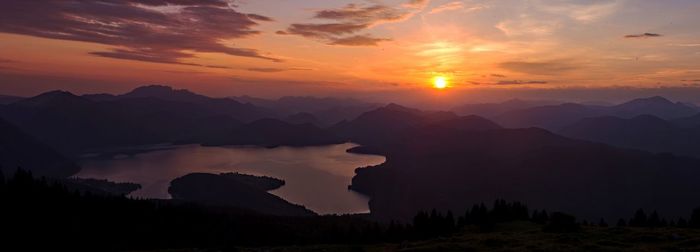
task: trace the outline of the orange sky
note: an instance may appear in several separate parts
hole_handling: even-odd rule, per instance
[[[290,95],[356,95],[393,93],[397,95],[423,94],[425,99],[444,99],[457,93],[477,93],[481,90],[538,89],[601,89],[621,87],[646,88],[690,88],[700,84],[700,18],[695,13],[700,7],[700,2],[689,0],[658,1],[644,0],[573,0],[493,1],[467,0],[303,1],[265,0],[229,2],[220,5],[214,0],[212,6],[173,6],[147,6],[136,0],[127,0],[109,7],[109,11],[93,6],[67,11],[49,6],[41,10],[26,1],[12,0],[4,3],[6,12],[0,20],[0,94],[30,95],[51,89],[66,89],[77,93],[122,92],[139,85],[156,83],[188,88],[214,96],[241,95],[245,94],[267,97]],[[449,79],[451,89],[443,91],[431,90],[431,81],[436,75]],[[160,30],[132,31],[137,25]],[[227,48],[242,48],[242,52],[229,52]],[[7,15],[24,11],[22,16]],[[176,32],[189,34],[177,38]],[[39,16],[49,17],[45,23]],[[47,22],[61,23],[53,27]],[[215,26],[220,20],[225,26]]]

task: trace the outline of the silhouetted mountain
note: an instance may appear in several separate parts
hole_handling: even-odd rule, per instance
[[[364,113],[354,120],[347,122],[342,122],[330,128],[338,135],[358,143],[365,144],[379,143],[394,140],[392,139],[403,137],[403,132],[425,126],[440,122],[458,119],[458,116],[451,112],[426,112],[415,109],[405,107],[395,104],[390,104],[386,106]]]
[[[516,99],[512,99],[501,103],[490,103],[470,104],[466,104],[456,107],[451,110],[460,115],[477,115],[487,117],[494,117],[509,111],[526,109],[530,108],[558,104],[558,102],[552,101],[528,101]]]
[[[117,100],[119,97],[115,95],[109,94],[86,94],[81,96],[82,97],[86,99],[90,100],[94,102],[98,102],[111,101]]]
[[[476,131],[454,130],[426,130],[398,141],[374,147],[387,155],[387,162],[377,166],[358,169],[350,188],[371,196],[370,207],[373,215],[381,219],[410,218],[414,211],[429,209],[460,211],[472,205],[498,198],[528,202],[529,206],[573,213],[586,219],[604,219],[613,220],[626,216],[640,206],[646,209],[655,209],[673,216],[679,216],[700,202],[700,185],[695,181],[700,174],[700,160],[669,155],[656,155],[645,152],[620,149],[605,145],[573,140],[553,134],[544,130],[531,128]]]
[[[609,116],[605,117],[587,118],[566,127],[559,132],[563,135],[574,138],[610,144],[616,146],[650,151],[655,152],[668,152],[683,155],[689,155],[700,157],[700,129],[682,128],[673,123],[651,115],[645,115],[627,119]]]
[[[652,115],[666,119],[676,118],[689,116],[699,113],[696,109],[681,103],[674,103],[662,97],[652,97],[633,100],[625,103],[613,106],[589,106],[569,103],[559,105],[545,106],[507,112],[494,118],[495,121],[508,128],[539,127],[551,130],[559,130],[563,127],[579,121],[584,118],[606,116],[617,116],[625,118],[629,118],[641,115]]]
[[[506,127],[513,128],[540,127],[547,129],[559,129],[564,126],[575,122],[583,118],[597,116],[605,114],[605,109],[602,107],[587,106],[573,103],[564,103],[566,104],[556,105],[544,106],[507,112],[494,118],[493,120]]]
[[[5,105],[16,102],[20,100],[25,99],[24,97],[12,96],[4,95],[0,95],[0,105]]]
[[[21,100],[14,103],[12,105],[21,107],[30,108],[37,108],[60,107],[64,107],[79,108],[83,106],[88,106],[92,104],[89,100],[72,94],[72,93],[64,91],[51,91],[49,92],[43,93],[37,96]]]
[[[155,98],[168,101],[190,103],[195,104],[204,109],[208,110],[210,114],[223,114],[231,116],[242,121],[251,121],[264,118],[275,117],[278,115],[270,110],[255,106],[251,104],[244,104],[232,99],[226,98],[212,98],[194,93],[188,90],[177,90],[167,86],[152,85],[137,88],[130,92],[119,96],[120,99],[129,98]]]
[[[683,103],[674,103],[663,97],[657,96],[653,97],[636,99],[610,108],[614,111],[615,115],[626,117],[635,116],[645,114],[653,115],[665,119],[671,119],[690,116],[697,114],[698,110]]]
[[[154,131],[145,130],[139,117],[144,112],[155,108],[151,107],[141,107],[131,110],[113,104],[93,102],[85,98],[79,97],[67,92],[54,91],[20,101],[6,106],[0,109],[0,117],[5,118],[42,142],[67,155],[74,155],[86,149],[121,145],[154,143],[163,140],[158,138]]]
[[[679,118],[672,120],[673,123],[680,127],[685,128],[696,128],[700,127],[700,114],[697,114],[692,116]]]
[[[172,181],[168,191],[172,195],[173,199],[191,201],[209,205],[228,206],[247,209],[266,214],[282,216],[312,216],[316,214],[302,206],[292,204],[275,195],[269,193],[254,186],[242,182],[235,177],[242,175],[228,174],[219,175],[200,173],[192,173],[176,179]]]
[[[43,176],[60,178],[69,176],[77,173],[80,169],[78,165],[50,148],[24,133],[20,129],[1,119],[0,120],[0,170],[5,174],[13,174],[19,167],[32,172],[38,176]]]
[[[253,145],[274,147],[282,145],[287,146],[304,146],[319,145],[336,144],[344,142],[343,140],[327,130],[325,130],[311,124],[291,124],[275,119],[262,119],[251,123],[243,125],[226,134],[220,135],[205,141],[204,145]]]
[[[300,113],[293,114],[285,118],[284,121],[293,124],[312,124],[318,126],[322,126],[318,119],[312,114],[311,113],[303,112],[298,112]]]
[[[438,122],[433,124],[427,125],[427,127],[435,128],[435,130],[445,129],[460,130],[488,130],[501,129],[502,127],[495,123],[485,118],[473,115],[468,116],[464,116],[453,119]]]
[[[172,88],[168,86],[154,85],[139,87],[127,93],[119,96],[122,98],[158,98],[164,100],[183,102],[196,103],[204,103],[208,102],[211,98],[204,96],[196,94],[188,90],[177,90]]]
[[[324,127],[332,125],[345,120],[352,120],[363,113],[380,107],[380,105],[375,103],[369,103],[354,99],[340,98],[332,98],[328,97],[324,98],[312,97],[284,97],[274,100],[258,98],[247,96],[231,97],[240,102],[250,103],[255,105],[273,110],[281,114],[291,115],[303,113],[313,114],[317,121],[316,125]]]
[[[101,149],[125,146],[153,144],[169,142],[180,143],[200,143],[223,137],[225,138],[219,142],[230,141],[231,132],[238,129],[247,121],[252,121],[275,116],[270,110],[224,98],[220,99],[206,97],[184,90],[175,90],[169,87],[159,86],[149,86],[136,89],[124,95],[115,96],[105,95],[88,95],[80,97],[64,91],[49,92],[0,107],[0,116],[17,125],[39,140],[68,156],[75,156],[87,151],[97,151]],[[292,141],[290,137],[275,142],[266,137],[268,142],[283,143]],[[325,141],[326,135],[321,135],[309,142]],[[237,141],[250,143],[255,136],[244,136],[245,140]],[[314,134],[313,131],[292,131],[288,133]],[[297,139],[293,141],[298,145],[306,141]],[[293,126],[297,129],[304,128],[300,126]]]
[[[314,113],[334,108],[349,107],[363,107],[371,105],[379,106],[376,104],[369,103],[354,99],[346,98],[318,97],[314,97],[308,96],[304,97],[288,96],[273,100],[274,99],[266,99],[247,96],[231,97],[231,98],[240,102],[255,104],[257,106],[264,107],[284,112],[288,114],[292,114],[301,112]]]

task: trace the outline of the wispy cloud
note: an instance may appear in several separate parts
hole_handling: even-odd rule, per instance
[[[308,71],[313,69],[307,68],[266,68],[262,67],[260,68],[248,68],[245,70],[254,72],[271,73],[275,73],[289,71]]]
[[[465,8],[464,3],[460,1],[456,1],[454,2],[450,2],[436,7],[432,9],[429,13],[430,14],[434,14],[447,11],[460,10]]]
[[[470,82],[470,84],[477,85],[498,85],[502,86],[515,85],[530,85],[547,84],[550,82],[538,80],[502,80],[504,81],[490,82],[480,82],[474,81]]]
[[[499,22],[495,27],[500,30],[508,36],[514,36],[531,35],[540,36],[552,34],[556,30],[561,27],[560,23],[554,20],[540,20],[535,18],[531,18],[527,16],[522,16],[517,19],[510,19]]]
[[[452,11],[471,12],[482,10],[488,8],[488,6],[483,4],[471,4],[467,5],[462,1],[452,1],[454,2],[449,2],[438,6],[431,9],[427,14],[436,14],[444,12]]]
[[[624,38],[651,38],[660,37],[664,36],[662,34],[654,33],[643,33],[641,34],[633,34],[625,35]]]
[[[388,41],[391,39],[374,37],[370,34],[357,34],[367,29],[380,24],[390,22],[398,22],[403,21],[411,17],[417,12],[419,8],[423,8],[430,1],[424,0],[412,0],[399,6],[389,6],[381,4],[366,5],[356,4],[349,4],[341,8],[320,10],[315,12],[314,19],[321,20],[333,21],[330,23],[296,23],[292,24],[285,30],[275,32],[281,35],[296,35],[319,40],[331,45],[362,46],[374,46],[383,41]]]
[[[685,47],[700,47],[700,43],[679,43],[675,44],[671,44],[668,46]]]
[[[507,70],[515,72],[538,75],[555,75],[574,70],[579,69],[579,67],[567,60],[553,60],[551,61],[530,62],[524,61],[515,61],[503,62],[499,64],[500,67]]]
[[[583,23],[590,23],[612,15],[621,7],[621,0],[537,0],[537,5],[543,10],[552,14],[564,15],[573,20]]]
[[[235,56],[256,58],[274,61],[279,60],[253,49],[228,47],[220,42],[224,40],[244,38],[261,33],[253,29],[259,22],[271,21],[271,18],[256,14],[249,14],[238,12],[229,0],[147,0],[64,1],[48,0],[7,0],[0,3],[0,32],[19,34],[56,39],[90,42],[114,46],[113,50],[92,52],[91,55],[121,59],[161,63],[195,65],[186,61],[195,57],[195,52],[220,53]]]

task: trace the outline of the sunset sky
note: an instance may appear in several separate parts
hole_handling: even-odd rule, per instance
[[[166,84],[215,96],[249,95],[267,97],[291,95],[344,96],[377,95],[411,97],[423,95],[437,100],[446,93],[477,99],[481,97],[502,98],[521,96],[553,99],[579,97],[574,91],[582,89],[586,100],[617,99],[616,90],[637,90],[633,94],[665,94],[684,99],[699,95],[700,75],[700,1],[692,0],[461,0],[236,0],[114,0],[92,1],[68,0],[2,0],[0,10],[0,93],[27,96],[53,89],[62,89],[78,93],[124,92],[143,84]],[[446,78],[450,87],[440,91],[432,89],[432,81],[438,76]]]

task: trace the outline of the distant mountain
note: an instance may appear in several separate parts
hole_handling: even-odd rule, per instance
[[[158,140],[154,133],[145,131],[141,126],[143,122],[136,120],[131,120],[123,114],[123,110],[115,109],[107,109],[99,104],[67,92],[59,91],[53,91],[13,103],[0,108],[0,116],[16,125],[42,142],[67,155],[71,156],[85,149],[126,144],[142,144],[154,142]]]
[[[610,116],[602,117],[587,118],[568,126],[558,132],[564,136],[609,144],[616,146],[643,150],[655,152],[668,152],[683,155],[687,155],[700,157],[700,128],[683,128],[672,122],[650,115],[643,115],[628,119]]]
[[[0,96],[0,105],[4,105],[16,102],[20,100],[25,99],[24,97],[15,96],[1,95]]]
[[[44,176],[58,178],[66,177],[77,173],[80,169],[78,165],[60,154],[21,131],[20,129],[1,119],[0,120],[0,152],[0,169],[3,174],[11,175],[19,168],[30,171],[36,176]]]
[[[233,99],[225,98],[213,98],[197,94],[187,90],[178,90],[167,86],[151,85],[137,88],[128,93],[118,96],[119,99],[140,98],[154,98],[169,101],[195,104],[206,110],[211,114],[223,114],[231,116],[242,121],[252,121],[264,118],[279,116],[271,110],[260,107],[250,104],[241,103]]]
[[[115,95],[109,94],[86,94],[81,96],[82,97],[91,101],[96,102],[113,101],[118,99],[119,97]]]
[[[450,110],[460,115],[477,115],[487,117],[494,117],[509,111],[526,109],[528,108],[560,104],[555,101],[529,101],[516,99],[512,99],[501,103],[490,103],[470,104],[466,104],[456,107]]]
[[[11,104],[18,107],[31,108],[37,108],[60,107],[69,107],[78,108],[82,106],[88,106],[92,103],[87,99],[74,95],[70,92],[57,90],[44,93],[37,96],[21,100]]]
[[[260,189],[260,186],[255,186],[250,184],[251,180],[245,175],[239,174],[215,174],[193,173],[176,179],[172,181],[168,191],[172,195],[173,199],[191,201],[209,205],[234,207],[252,210],[259,213],[282,216],[314,216],[316,214],[302,206],[292,204],[277,196]],[[258,176],[257,183],[264,183],[269,184],[277,181],[267,182],[263,180],[276,180],[272,178],[264,179]]]
[[[551,130],[557,131],[566,126],[574,123],[588,117],[615,116],[629,118],[641,115],[653,115],[661,118],[668,119],[690,116],[698,113],[697,109],[682,103],[674,103],[662,97],[652,97],[633,100],[622,104],[611,106],[594,106],[569,103],[558,105],[543,106],[510,111],[493,118],[493,120],[506,127],[513,128],[539,127]]]
[[[426,127],[434,128],[434,130],[448,129],[453,130],[478,130],[476,131],[501,129],[501,126],[485,118],[473,115],[468,116],[464,116],[456,118],[427,125]]]
[[[206,145],[253,145],[273,147],[280,146],[305,146],[322,145],[343,143],[345,141],[329,131],[323,129],[311,124],[292,124],[275,119],[263,119],[237,127],[230,132],[216,136],[202,143]]]
[[[645,114],[652,115],[665,119],[671,119],[690,116],[698,113],[699,112],[696,108],[680,102],[675,103],[663,97],[656,96],[653,97],[637,99],[618,105],[611,107],[611,109],[615,115],[626,117],[641,115]]]
[[[313,113],[339,107],[359,107],[371,105],[378,106],[378,105],[369,103],[354,99],[348,98],[315,97],[308,96],[304,97],[292,96],[287,96],[276,99],[266,99],[247,96],[231,97],[231,98],[240,102],[249,103],[259,106],[282,111],[290,114],[302,112]]]
[[[139,87],[125,94],[118,96],[121,98],[156,98],[164,100],[173,101],[183,102],[198,103],[205,103],[213,99],[208,97],[194,93],[188,90],[177,90],[173,88],[168,86],[156,85],[152,85],[146,86]]]
[[[679,118],[672,120],[671,121],[678,126],[684,128],[696,128],[700,127],[700,113],[692,116]]]
[[[396,138],[402,137],[402,132],[444,121],[454,120],[460,118],[452,112],[426,112],[415,109],[405,107],[395,104],[388,105],[365,113],[351,121],[342,122],[329,128],[338,135],[358,143],[365,144],[384,142],[392,140]]]
[[[380,104],[364,102],[359,100],[346,98],[332,98],[328,97],[324,98],[314,97],[283,97],[274,100],[258,98],[247,96],[231,97],[235,100],[246,103],[250,103],[260,107],[268,108],[280,114],[291,116],[303,114],[312,114],[316,119],[317,125],[323,127],[332,125],[344,120],[352,120],[363,113],[377,108],[381,106]]]
[[[317,117],[310,113],[304,112],[300,112],[295,114],[290,115],[285,118],[284,117],[284,121],[292,124],[312,124],[318,126],[322,126],[322,125],[321,121],[320,123]]]
[[[461,211],[481,202],[491,202],[495,197],[526,202],[533,209],[545,209],[570,213],[591,220],[605,219],[612,220],[627,216],[638,208],[655,209],[669,216],[683,216],[688,209],[696,207],[700,201],[700,186],[696,178],[700,177],[700,160],[669,155],[656,155],[645,152],[625,150],[605,145],[569,139],[544,131],[543,129],[508,129],[477,131],[463,130],[426,130],[396,141],[373,146],[387,156],[387,161],[381,165],[358,169],[350,188],[370,196],[370,208],[373,215],[380,219],[410,219],[415,211],[431,209]]]
[[[276,113],[266,109],[224,98],[211,98],[183,90],[177,90],[163,86],[149,86],[138,88],[128,94],[113,96],[104,94],[79,96],[63,91],[53,91],[19,101],[0,107],[0,117],[17,125],[31,135],[67,156],[76,156],[86,152],[125,146],[164,143],[202,143],[222,136],[226,136],[246,123],[266,118],[276,117]]]
[[[538,127],[548,129],[557,129],[575,122],[583,118],[597,116],[605,114],[605,107],[600,107],[588,106],[571,103],[565,103],[567,104],[544,106],[526,109],[510,111],[498,116],[492,119],[505,127],[514,128]]]

